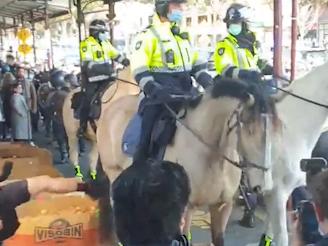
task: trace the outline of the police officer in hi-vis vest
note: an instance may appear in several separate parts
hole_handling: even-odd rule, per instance
[[[261,80],[263,75],[272,75],[273,71],[272,67],[265,60],[259,59],[257,46],[258,44],[255,33],[249,29],[248,18],[249,8],[241,4],[235,3],[228,8],[224,21],[226,23],[228,34],[224,39],[218,42],[214,54],[214,61],[216,70],[219,75],[235,79],[239,79],[248,81],[257,82]]]
[[[125,66],[129,66],[130,62],[113,47],[109,40],[109,33],[103,20],[96,19],[91,22],[89,28],[89,37],[88,37],[80,43],[80,49],[82,64],[82,91],[84,94],[83,106],[81,110],[79,136],[83,135],[86,129],[89,115],[89,110],[90,102],[95,93],[99,93],[101,89],[104,89],[108,83],[113,80],[111,76],[113,72],[112,65],[112,60],[120,63]]]
[[[204,88],[211,84],[212,80],[211,76],[207,72],[207,62],[200,60],[198,54],[191,45],[188,33],[181,31],[180,26],[183,16],[183,4],[187,2],[186,0],[155,0],[155,12],[150,26],[145,29],[137,38],[131,60],[131,67],[134,76],[144,94],[139,106],[139,113],[142,117],[142,124],[141,141],[138,150],[134,157],[135,160],[143,160],[151,156],[149,148],[152,130],[154,122],[164,109],[165,98],[170,98],[170,95],[175,93],[189,94],[192,89],[192,76]],[[160,98],[163,103],[154,104],[153,102]],[[177,110],[173,104],[169,104],[173,109]]]

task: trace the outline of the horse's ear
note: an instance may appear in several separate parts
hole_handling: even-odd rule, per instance
[[[253,95],[249,93],[247,93],[247,98],[245,102],[245,103],[247,107],[252,107],[255,103],[255,99]]]

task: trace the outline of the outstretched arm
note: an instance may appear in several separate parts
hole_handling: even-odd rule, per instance
[[[80,182],[80,179],[74,178],[52,178],[48,176],[39,176],[26,179],[27,180],[18,181],[5,185],[0,188],[0,206],[12,207],[14,208],[25,202],[29,201],[31,197],[34,197],[43,192],[55,193],[59,194],[63,194],[76,191],[81,191],[85,192],[90,196],[95,199],[109,195],[109,181],[107,177],[100,179],[93,180],[87,183]]]
[[[48,176],[37,176],[39,177],[28,178],[27,181],[27,185],[28,191],[32,198],[38,195],[43,192],[56,193],[60,194],[78,191],[79,184],[83,185],[80,179],[74,178],[52,178]]]

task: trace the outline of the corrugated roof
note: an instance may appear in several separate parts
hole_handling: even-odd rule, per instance
[[[46,4],[47,6],[48,18],[52,18],[68,14],[69,12],[69,0],[48,0],[47,4],[45,0],[0,0],[0,28],[9,28],[14,27],[14,19],[17,19],[17,24],[20,23],[22,18],[26,21],[33,21],[37,22],[45,20],[45,10]],[[33,10],[33,16],[30,14]]]

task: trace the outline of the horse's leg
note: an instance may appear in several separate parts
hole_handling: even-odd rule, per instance
[[[215,246],[223,246],[224,244],[224,235],[227,224],[232,211],[233,205],[232,201],[226,203],[215,205],[210,206],[211,223],[211,227],[212,241]]]
[[[75,171],[75,175],[78,177],[83,177],[83,175],[81,172],[80,166],[79,164],[78,147],[78,139],[76,135],[76,134],[69,132],[71,133],[68,133],[69,154],[69,157],[71,162],[74,166]]]
[[[90,168],[90,175],[92,179],[96,179],[97,172],[97,168],[98,156],[99,156],[96,142],[94,140],[90,140],[91,146],[90,153],[89,151]]]
[[[114,218],[114,214],[112,206],[110,200],[110,191],[109,189],[107,196],[100,198],[98,202],[99,214],[99,237],[100,245],[108,246],[117,245],[118,245],[118,241],[115,229]],[[110,180],[107,174],[105,173],[100,160],[99,160],[98,173],[97,175],[103,178],[107,177],[106,180],[108,186],[110,186]]]
[[[191,232],[192,218],[194,211],[194,209],[190,207],[187,209],[184,219],[185,217],[185,223],[183,229],[183,234],[187,236],[189,241],[191,241],[192,237],[191,239]]]
[[[266,205],[268,214],[268,221],[269,223],[267,229],[267,235],[272,236],[274,241],[275,241],[276,245],[283,246],[288,246],[288,242],[287,219],[287,215],[286,206],[288,198],[285,191],[277,190],[273,190],[270,194],[266,195],[265,200]]]

